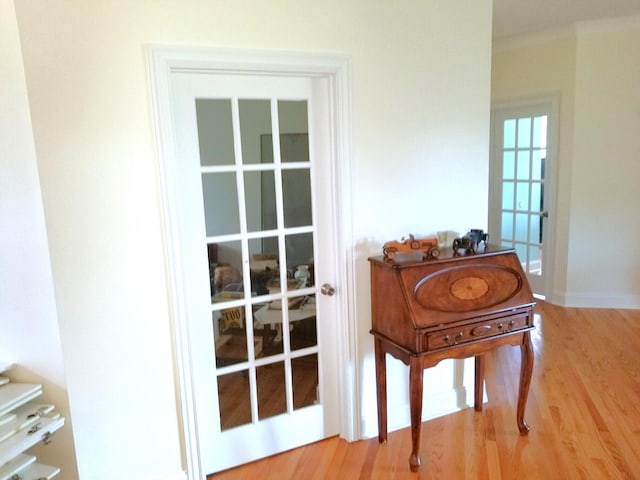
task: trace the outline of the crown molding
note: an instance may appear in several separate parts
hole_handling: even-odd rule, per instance
[[[576,22],[576,34],[602,33],[640,29],[640,15],[635,15],[633,16],[617,17],[595,20]]]
[[[554,41],[574,38],[576,34],[576,30],[575,25],[567,25],[562,27],[558,27],[550,29],[505,37],[493,38],[492,51],[493,54],[506,52],[523,48],[535,46]]]
[[[505,37],[493,38],[492,51],[493,54],[506,52],[523,48],[535,46],[554,41],[573,38],[587,34],[616,32],[640,29],[640,15],[634,15],[630,16],[615,17],[593,20],[580,21],[573,24],[555,28]]]

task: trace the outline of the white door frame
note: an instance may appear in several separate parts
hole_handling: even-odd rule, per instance
[[[336,218],[335,252],[338,252],[335,269],[341,277],[335,279],[337,308],[343,321],[339,322],[338,347],[340,398],[340,436],[349,441],[357,440],[360,416],[357,398],[357,355],[355,303],[354,255],[351,225],[351,183],[350,60],[347,56],[227,49],[211,49],[180,47],[148,46],[147,53],[157,162],[157,172],[162,208],[168,291],[174,348],[175,375],[182,431],[183,458],[189,479],[204,479],[206,472],[202,472],[196,427],[192,380],[192,364],[188,346],[184,299],[181,292],[182,277],[177,240],[177,220],[173,187],[175,176],[174,168],[176,151],[172,109],[171,76],[174,72],[291,76],[300,77],[325,78],[329,83],[331,138],[328,148],[330,166],[336,182],[333,192]]]
[[[491,107],[491,148],[489,198],[489,203],[491,211],[489,217],[489,231],[498,231],[495,226],[495,209],[501,202],[497,186],[502,181],[497,174],[496,162],[502,162],[499,152],[501,146],[497,140],[496,122],[495,118],[498,112],[509,110],[516,110],[542,106],[550,112],[547,128],[548,136],[545,183],[545,209],[549,215],[545,220],[547,227],[544,232],[545,258],[544,282],[544,292],[542,292],[546,299],[552,299],[554,290],[555,262],[555,247],[557,232],[557,194],[558,154],[559,148],[558,139],[560,119],[560,94],[550,94],[543,96],[517,99],[493,103]]]

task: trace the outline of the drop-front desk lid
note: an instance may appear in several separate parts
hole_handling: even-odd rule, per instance
[[[379,256],[369,258],[371,265],[372,300],[374,304],[374,330],[376,321],[392,321],[405,322],[410,318],[414,328],[421,329],[533,305],[535,300],[515,250],[489,246],[485,253],[454,255],[453,249],[443,249],[438,259],[424,260],[421,253],[400,253],[392,260]]]

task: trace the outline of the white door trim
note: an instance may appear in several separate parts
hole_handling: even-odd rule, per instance
[[[351,149],[350,58],[340,55],[318,55],[302,53],[180,47],[150,46],[146,48],[155,138],[157,174],[161,199],[167,281],[174,346],[175,373],[182,431],[183,458],[189,479],[204,479],[206,472],[202,472],[196,427],[192,380],[192,364],[189,352],[184,300],[181,292],[182,276],[177,245],[177,217],[172,187],[175,176],[173,169],[175,152],[171,90],[171,75],[175,72],[262,75],[289,75],[299,77],[325,78],[329,83],[331,138],[328,150],[331,156],[329,160],[336,182],[333,201],[336,206],[336,227],[335,250],[337,254],[335,270],[341,276],[335,279],[337,308],[344,321],[339,322],[338,349],[340,397],[340,436],[349,441],[357,439],[360,415],[357,391],[357,355],[355,301],[355,272],[351,214],[352,210],[351,185]]]
[[[547,162],[546,169],[549,174],[545,180],[545,196],[547,201],[545,206],[550,216],[546,219],[547,227],[545,235],[545,252],[544,295],[546,299],[553,301],[555,270],[555,248],[557,233],[557,176],[559,171],[558,160],[558,154],[559,150],[558,137],[560,121],[560,93],[551,93],[547,95],[502,101],[493,103],[491,107],[491,149],[491,173],[489,190],[490,194],[489,203],[491,209],[500,204],[495,186],[502,180],[496,177],[496,171],[495,164],[500,146],[496,140],[495,117],[500,111],[523,109],[534,107],[543,106],[550,112],[549,122],[547,127],[548,135]],[[489,231],[496,231],[495,226],[491,224],[492,215],[490,215]]]

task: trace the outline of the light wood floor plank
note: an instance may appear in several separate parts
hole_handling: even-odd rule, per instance
[[[519,349],[506,346],[486,356],[486,388],[488,401],[480,413],[472,408],[425,422],[421,432],[421,454],[423,465],[418,473],[410,472],[408,462],[411,444],[409,428],[389,433],[387,444],[379,445],[376,438],[350,443],[336,437],[211,476],[209,480],[262,479],[295,480],[320,480],[337,478],[371,480],[532,480],[615,479],[628,480],[640,478],[640,335],[640,310],[592,309],[561,308],[540,301],[536,308],[536,330],[532,337],[536,362],[525,416],[532,429],[528,436],[519,435],[515,417],[520,359]]]

